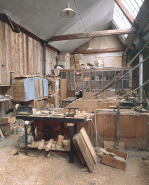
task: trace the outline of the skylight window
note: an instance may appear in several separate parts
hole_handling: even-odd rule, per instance
[[[113,22],[117,29],[124,29],[131,28],[132,26],[131,24],[121,9],[117,4],[116,2],[115,5],[113,15]],[[139,11],[144,1],[145,0],[121,0],[124,5],[127,9],[132,15],[134,18],[135,19],[138,14]],[[128,35],[126,34],[127,35],[122,35],[123,39],[126,39]]]
[[[115,2],[115,5],[113,15],[113,22],[118,29],[125,29],[133,27],[132,26],[125,15],[124,14],[117,4]],[[124,35],[123,37],[124,39],[127,38],[127,35]]]
[[[140,9],[140,8],[142,5],[144,1],[145,0],[122,0],[122,2],[124,5],[132,15],[135,19],[137,15]]]

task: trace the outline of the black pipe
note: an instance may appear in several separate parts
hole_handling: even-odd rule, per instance
[[[46,46],[47,42],[43,41],[45,42],[42,42],[43,46],[43,50],[44,48],[43,52],[44,60],[44,64],[43,75],[46,76]]]
[[[28,143],[28,136],[27,129],[27,125],[25,125],[25,155],[28,155],[28,151],[27,147]]]

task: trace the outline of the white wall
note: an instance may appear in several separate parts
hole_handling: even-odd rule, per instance
[[[105,53],[84,54],[83,56],[83,60],[82,60],[85,65],[87,63],[96,64],[98,60],[100,60],[104,62],[104,67],[121,67],[123,66],[122,61],[122,56],[123,52],[107,52]],[[102,49],[115,48],[122,47],[122,45],[119,40],[116,36],[109,36],[105,37],[97,37],[91,40],[90,39],[90,45],[92,49]],[[77,51],[82,50],[86,50],[88,48],[89,44],[89,43],[86,43],[78,49],[77,50]]]

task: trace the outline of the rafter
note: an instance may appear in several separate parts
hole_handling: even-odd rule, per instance
[[[72,34],[62,35],[54,36],[47,40],[49,42],[56,41],[67,40],[80,39],[85,38],[100,37],[115,35],[117,35],[132,34],[136,32],[136,28],[132,27],[133,28],[125,29],[117,29],[109,30],[99,31],[95,31],[87,33],[88,32],[84,33],[78,33]]]
[[[124,51],[124,47],[116,47],[118,48],[113,48],[99,49],[85,50],[86,49],[80,50],[79,49],[73,52],[73,54],[87,54],[98,53],[113,52]]]

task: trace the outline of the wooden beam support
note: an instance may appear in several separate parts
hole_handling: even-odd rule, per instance
[[[98,53],[113,52],[124,51],[125,50],[124,47],[116,47],[118,48],[113,48],[99,49],[85,50],[77,50],[72,53],[73,54],[87,54]]]
[[[117,35],[132,34],[136,32],[136,28],[132,27],[133,28],[125,29],[117,29],[109,30],[99,31],[95,31],[87,33],[78,33],[72,34],[62,35],[54,36],[47,40],[49,42],[56,41],[67,40],[80,39],[85,38],[100,37],[115,35]]]
[[[115,0],[115,1],[120,8],[123,12],[129,21],[133,26],[134,23],[134,19],[132,15],[124,5],[121,0]]]

